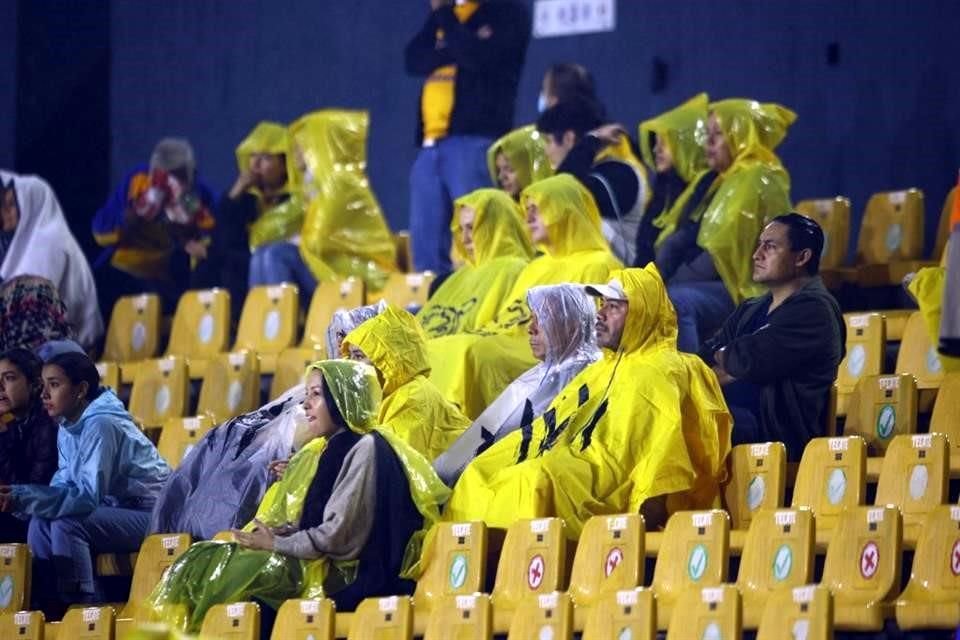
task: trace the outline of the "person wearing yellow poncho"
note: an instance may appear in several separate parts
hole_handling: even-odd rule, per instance
[[[372,290],[380,290],[385,284],[387,273],[395,268],[397,247],[366,174],[366,142],[370,116],[366,111],[321,110],[304,115],[290,126],[295,162],[308,204],[299,247],[299,258],[309,269],[315,281],[326,281],[352,276],[359,277]],[[306,299],[313,293],[311,287],[300,292]]]
[[[432,460],[445,450],[471,423],[453,404],[447,401],[428,378],[430,367],[426,349],[426,336],[416,319],[406,311],[389,304],[383,312],[361,324],[346,335],[341,346],[342,353],[356,359],[366,360],[376,369],[383,385],[383,401],[380,406],[379,422],[428,459]]]
[[[948,254],[945,250],[941,266],[923,268],[910,278],[907,290],[916,301],[923,316],[931,342],[935,346],[940,342],[941,328],[942,308],[947,277],[947,271],[946,267]],[[946,355],[940,352],[938,356],[944,370],[948,372],[960,371],[960,357]]]
[[[520,274],[510,293],[504,299],[493,320],[476,332],[431,339],[428,344],[432,380],[447,399],[456,404],[471,421],[477,418],[516,377],[537,364],[527,344],[526,326],[531,316],[526,298],[529,288],[540,285],[564,283],[584,283],[605,280],[611,271],[622,267],[621,263],[614,257],[600,231],[600,215],[590,192],[574,176],[563,174],[544,179],[526,188],[521,195],[521,203],[525,210],[532,242],[544,250],[544,254],[532,260]]]
[[[646,515],[649,529],[662,525],[667,513],[680,509],[711,507],[716,503],[730,445],[731,420],[715,375],[697,356],[679,353],[676,348],[676,319],[661,279],[654,265],[642,268],[614,272],[609,284],[587,287],[590,294],[604,296],[597,323],[598,342],[604,350],[602,359],[586,368],[563,389],[541,418],[502,439],[468,465],[455,487],[443,517],[453,521],[482,520],[492,527],[505,528],[518,519],[554,516],[564,518],[566,535],[576,540],[590,516],[640,511]]]
[[[233,531],[236,542],[196,542],[169,568],[147,601],[152,616],[195,633],[211,605],[253,599],[274,610],[287,598],[331,597],[340,611],[352,610],[365,597],[411,593],[419,570],[420,545],[428,528],[439,519],[439,507],[448,494],[425,459],[375,421],[381,394],[374,370],[364,364],[343,360],[318,361],[307,370],[304,409],[313,438],[291,461],[282,478],[272,486],[263,500],[256,519],[242,531]]]
[[[553,171],[545,154],[543,138],[532,124],[514,130],[502,137],[491,145],[487,153],[487,161],[492,182],[514,199],[518,200],[523,189],[535,182],[553,175]]]
[[[288,132],[284,125],[266,121],[258,124],[236,149],[239,174],[233,186],[221,199],[217,207],[216,221],[206,259],[199,263],[196,274],[197,287],[223,287],[229,290],[234,317],[238,317],[249,285],[261,284],[266,278],[264,256],[270,253],[296,252],[296,243],[304,218],[304,205],[297,186]]]
[[[505,192],[493,189],[479,189],[455,201],[452,230],[457,252],[466,258],[466,263],[448,277],[416,315],[429,338],[479,329],[493,319],[503,300],[512,288],[517,278],[533,256],[533,250],[528,238],[519,207]]]
[[[717,176],[696,203],[694,191],[675,225],[675,229],[658,248],[657,259],[665,267],[663,275],[678,318],[678,346],[681,351],[696,353],[703,341],[715,332],[738,303],[762,293],[763,288],[752,281],[752,254],[761,230],[772,218],[790,210],[790,178],[774,151],[797,116],[781,105],[742,99],[728,99],[711,104],[705,130],[697,130],[704,147],[708,166]]]

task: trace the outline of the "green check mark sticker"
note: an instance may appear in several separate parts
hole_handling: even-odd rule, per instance
[[[461,554],[456,554],[453,559],[450,566],[449,575],[450,586],[454,589],[459,589],[464,585],[466,578],[468,565],[466,557]]]
[[[708,562],[708,551],[704,545],[698,544],[691,551],[688,561],[688,574],[691,580],[695,582],[700,580],[704,575]]]
[[[782,581],[789,577],[792,569],[792,551],[788,545],[784,544],[779,547],[774,557],[773,570],[773,575],[776,581]]]

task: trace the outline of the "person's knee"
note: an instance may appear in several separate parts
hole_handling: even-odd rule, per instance
[[[27,537],[27,542],[35,556],[39,556],[44,555],[49,546],[50,536],[50,527],[51,521],[43,518],[33,517],[28,524]]]

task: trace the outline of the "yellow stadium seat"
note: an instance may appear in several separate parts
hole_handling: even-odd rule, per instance
[[[230,296],[228,290],[215,288],[204,290],[193,290],[185,292],[180,298],[174,315],[169,342],[166,352],[167,356],[180,356],[187,359],[190,376],[194,379],[202,378],[205,372],[207,361],[227,350],[230,336]]]
[[[20,611],[20,612],[0,614],[0,640],[44,640],[45,636],[44,632],[45,620],[43,612],[39,611]]]
[[[728,638],[739,639],[742,635],[741,612],[741,597],[735,586],[721,585],[716,587],[695,588],[686,590],[680,597],[671,618],[666,640],[694,640],[698,639],[719,640]]]
[[[867,443],[869,455],[882,456],[893,436],[915,433],[917,421],[917,388],[915,379],[909,374],[886,376],[865,376],[861,378],[850,400],[845,427],[845,434],[862,436]]]
[[[396,249],[396,258],[399,271],[405,273],[412,271],[412,262],[411,241],[409,231],[400,231],[395,235]]]
[[[349,635],[349,640],[410,640],[412,636],[413,608],[411,598],[404,596],[393,596],[385,598],[367,598],[358,606],[354,615]]]
[[[934,508],[928,515],[917,543],[910,580],[905,589],[896,602],[896,619],[900,630],[927,629],[956,629],[960,624],[960,505],[942,505]]]
[[[864,375],[877,375],[882,374],[886,342],[884,318],[876,312],[867,314],[844,314],[846,329],[846,355],[838,367],[837,380],[838,403],[837,414],[846,415],[850,397],[853,393],[857,383]]]
[[[134,568],[136,564],[138,552],[101,553],[96,556],[96,571],[98,576],[132,576]]]
[[[788,638],[802,638],[806,640],[833,640],[833,602],[831,593],[825,586],[807,585],[802,587],[777,591],[771,594],[767,602],[757,636],[757,640],[782,640]]]
[[[933,251],[931,258],[938,261],[945,252],[950,232],[949,226],[949,222],[954,200],[957,196],[958,191],[958,187],[954,187],[947,195],[942,208],[935,239]]]
[[[731,517],[732,528],[736,530],[747,530],[755,513],[762,509],[775,509],[783,506],[786,481],[786,453],[784,444],[779,442],[738,445],[733,448],[729,457],[730,471],[727,482],[723,489],[724,504]]]
[[[719,585],[727,580],[729,548],[729,515],[721,510],[696,512],[682,511],[674,513],[667,522],[652,582],[652,588],[656,596],[658,628],[663,631],[670,621],[675,606],[682,593],[689,589]]]
[[[489,640],[492,636],[492,606],[489,595],[478,593],[475,594],[452,596],[444,598],[436,604],[429,617],[424,640]]]
[[[156,534],[148,536],[140,547],[134,570],[128,602],[124,605],[119,614],[120,618],[136,618],[143,603],[160,580],[167,568],[183,553],[187,550],[192,542],[190,534]]]
[[[933,508],[946,502],[948,497],[949,453],[947,438],[942,434],[928,434],[898,436],[892,440],[882,460],[882,464],[874,503],[878,506],[892,504],[899,507],[903,521],[903,539],[912,543],[916,541],[926,516]]]
[[[509,630],[508,640],[526,640],[536,638],[548,638],[552,640],[571,640],[573,629],[573,605],[568,593],[554,592],[525,596],[518,605]]]
[[[139,368],[131,390],[128,410],[144,429],[161,427],[168,418],[185,416],[188,403],[188,386],[189,382],[186,361],[178,357],[166,357],[161,359],[146,361]]]
[[[14,544],[0,544],[0,613],[8,613],[18,611],[29,604],[31,590],[31,553],[27,544],[16,543]]]
[[[119,393],[121,381],[120,368],[118,364],[114,362],[101,361],[96,363],[96,366],[101,379],[101,384]]]
[[[238,603],[222,604],[216,605],[210,608],[205,615],[199,634],[200,638],[209,638],[219,640],[259,640],[260,635],[260,612],[259,607],[256,603],[248,602],[236,602]]]
[[[820,226],[824,233],[824,247],[822,252],[820,265],[822,269],[831,269],[840,267],[845,263],[848,249],[851,208],[850,200],[842,196],[831,198],[804,200],[796,203],[795,207],[796,211],[815,220]]]
[[[815,531],[813,515],[809,509],[762,511],[752,521],[744,547],[736,584],[743,598],[743,628],[756,630],[769,595],[776,590],[804,585],[813,578]]]
[[[326,332],[335,312],[339,310],[348,310],[361,306],[363,302],[363,282],[352,277],[340,281],[319,283],[312,297],[306,319],[301,347],[308,349],[315,349],[326,352]]]
[[[881,286],[898,284],[905,274],[902,265],[921,257],[924,240],[924,193],[917,188],[899,191],[883,192],[872,195],[867,204],[859,232],[856,257],[855,281],[862,286]]]
[[[68,609],[59,625],[58,637],[73,640],[114,640],[114,620],[115,616],[114,609],[109,606],[93,607]]]
[[[136,371],[137,363],[143,360],[154,358],[158,352],[161,326],[161,306],[159,298],[156,294],[141,294],[119,298],[113,307],[107,331],[102,359],[120,364],[123,382],[132,382]]]
[[[160,434],[157,447],[160,454],[173,469],[177,468],[181,462],[206,433],[216,425],[210,416],[195,416],[182,418],[170,418],[165,422]]]
[[[298,289],[295,285],[285,283],[278,285],[253,287],[248,293],[244,303],[239,322],[236,341],[232,351],[252,351],[260,357],[260,372],[272,374],[275,369],[277,357],[282,350],[292,346],[296,343],[299,311],[299,298]]]
[[[419,273],[391,273],[383,290],[376,293],[368,293],[366,300],[367,304],[372,304],[384,300],[397,306],[411,311],[415,311],[424,305],[428,299],[429,289],[435,275],[431,271]]]
[[[805,448],[797,474],[792,501],[792,508],[808,507],[812,510],[816,519],[815,535],[818,545],[827,543],[844,508],[863,505],[866,488],[866,444],[862,438],[855,437],[817,438],[810,441]]]
[[[291,599],[285,601],[278,610],[277,615],[271,635],[271,640],[298,640],[310,638],[314,640],[334,640],[334,629],[335,607],[333,601],[328,599]]]
[[[640,514],[621,514],[617,515],[591,517],[584,526],[576,551],[571,573],[569,593],[576,607],[574,611],[574,628],[579,631],[583,629],[591,610],[605,593],[636,587],[643,584],[645,553],[645,523]]]
[[[605,593],[600,597],[589,616],[583,635],[583,640],[601,640],[627,638],[634,640],[655,640],[657,625],[655,597],[650,589],[636,588],[632,589]]]
[[[415,616],[415,629],[418,634],[423,633],[428,619],[441,601],[448,602],[455,596],[470,594],[484,590],[486,571],[487,545],[487,526],[482,522],[454,523],[444,522],[435,525],[423,554],[426,564],[418,581],[413,598],[416,607]]]
[[[911,374],[915,379],[919,391],[918,406],[919,411],[925,413],[930,411],[935,397],[935,390],[939,388],[945,375],[941,360],[935,346],[928,335],[926,325],[920,312],[914,312],[909,318],[905,327],[896,363],[896,373],[901,374]]]
[[[260,378],[259,361],[255,354],[242,352],[219,355],[209,362],[200,392],[197,410],[198,415],[208,415],[218,424],[238,415],[255,410],[260,406]]]
[[[936,401],[933,408],[929,428],[930,432],[942,433],[948,437],[951,451],[949,456],[950,468],[952,472],[960,472],[960,422],[957,418],[960,414],[960,372],[951,372],[946,374],[937,395]]]
[[[899,588],[901,567],[902,526],[900,513],[896,507],[850,507],[842,513],[827,552],[821,583],[829,588],[834,597],[835,628],[853,631],[878,631],[883,627],[884,619],[894,614],[889,601]]]
[[[318,349],[299,347],[294,347],[283,350],[278,357],[270,388],[270,401],[275,400],[291,388],[303,382],[304,373],[308,365],[318,360],[322,360],[327,358],[325,349]]]
[[[555,518],[529,519],[519,520],[508,528],[500,556],[492,595],[494,610],[494,633],[505,633],[509,628],[513,614],[524,598],[533,595],[552,592],[563,588],[563,581],[566,576],[566,542],[563,519]]]

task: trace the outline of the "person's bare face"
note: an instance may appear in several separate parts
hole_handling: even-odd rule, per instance
[[[811,254],[809,249],[797,252],[792,249],[787,226],[778,222],[772,222],[765,227],[758,240],[757,247],[753,255],[753,278],[754,282],[771,286],[791,281],[805,272],[804,265],[809,261]]]
[[[655,168],[658,173],[667,173],[674,165],[672,154],[668,146],[664,137],[660,135],[655,135],[655,144],[653,150]]]
[[[511,197],[516,198],[522,189],[517,179],[517,174],[509,160],[503,152],[497,152],[495,160],[498,182],[502,190],[509,194]]]
[[[19,214],[15,191],[11,188],[2,190],[2,195],[0,195],[0,228],[5,232],[11,232],[15,230],[19,221]]]
[[[533,356],[539,361],[543,361],[546,357],[548,347],[548,343],[546,333],[542,331],[536,313],[531,315],[531,321],[528,327],[529,342]]]
[[[711,113],[709,116],[707,126],[707,137],[705,149],[705,153],[708,165],[712,169],[718,172],[723,172],[731,166],[732,162],[732,156],[729,146],[719,122],[715,114]]]
[[[556,170],[562,163],[576,143],[576,134],[572,131],[567,131],[559,138],[549,132],[543,135],[545,153],[552,168]]]
[[[472,207],[464,205],[460,207],[458,218],[461,236],[461,240],[468,257],[472,259],[474,256],[473,231],[476,212]]]
[[[549,239],[546,226],[538,207],[534,202],[528,202],[526,207],[527,215],[526,221],[531,239],[534,244],[547,244]]]
[[[597,340],[600,347],[612,350],[617,350],[621,342],[629,307],[627,302],[622,300],[615,300],[604,298],[601,306],[597,313]]]
[[[262,190],[275,191],[283,187],[288,178],[286,168],[285,158],[283,154],[255,153],[250,156],[249,170],[254,177],[255,185]]]

